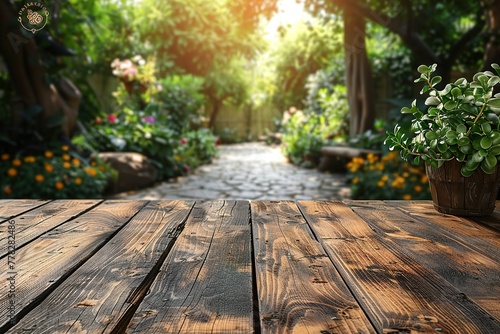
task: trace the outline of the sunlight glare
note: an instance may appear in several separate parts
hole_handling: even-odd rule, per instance
[[[296,0],[279,0],[278,7],[278,11],[271,19],[267,24],[266,29],[267,35],[271,37],[276,36],[279,26],[283,26],[291,25],[295,22],[300,21],[307,17],[307,13],[305,11],[302,4],[297,3]]]

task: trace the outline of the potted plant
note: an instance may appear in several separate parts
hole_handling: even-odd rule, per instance
[[[390,143],[390,150],[399,149],[401,157],[405,160],[413,159],[415,163],[425,162],[434,206],[439,212],[458,215],[487,215],[493,212],[500,185],[500,127],[499,123],[500,107],[500,94],[494,94],[494,88],[500,81],[500,65],[492,64],[496,74],[489,71],[476,73],[470,83],[464,77],[448,84],[441,90],[436,88],[443,78],[434,74],[437,65],[428,66],[422,65],[417,69],[421,76],[415,82],[425,84],[420,93],[428,96],[425,101],[426,111],[421,110],[415,101],[408,107],[403,107],[400,112],[413,115],[410,127],[404,128],[401,124],[397,124],[392,132],[387,133],[386,143]]]

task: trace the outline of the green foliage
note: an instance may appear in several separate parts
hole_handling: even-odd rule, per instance
[[[295,106],[299,108],[304,107],[303,101],[307,96],[307,89],[306,85],[308,78],[319,70],[327,67],[334,62],[334,57],[343,58],[343,48],[341,38],[341,25],[339,21],[330,21],[324,22],[316,20],[309,23],[301,22],[297,22],[292,28],[283,31],[281,40],[273,53],[273,60],[275,64],[276,88],[274,99],[276,105],[281,108],[285,109],[291,106]]]
[[[380,158],[373,154],[368,154],[366,158],[357,157],[352,159],[347,165],[349,173],[348,177],[350,181],[351,199],[371,199],[382,200],[386,199],[394,200],[398,199],[409,200],[430,199],[429,187],[425,169],[422,165],[413,166],[400,160],[396,152],[391,152]]]
[[[70,151],[68,146],[52,144],[44,151],[17,152],[14,156],[3,152],[0,163],[0,198],[25,198],[48,199],[81,198],[100,198],[109,180],[113,175],[113,171],[106,165],[98,160],[80,157],[76,151]]]
[[[306,158],[306,156],[311,156],[313,161],[319,158],[321,148],[325,139],[324,136],[324,129],[327,121],[323,115],[314,114],[310,114],[306,116],[300,112],[298,112],[291,117],[284,127],[284,131],[282,137],[282,150],[284,155],[288,157],[291,162],[295,164],[302,164]]]
[[[436,168],[442,165],[447,160],[455,159],[464,163],[461,171],[462,175],[468,177],[479,167],[486,173],[493,173],[500,159],[500,126],[499,122],[500,108],[500,94],[493,95],[494,88],[500,81],[500,77],[489,71],[475,73],[472,83],[462,77],[453,83],[447,84],[443,90],[439,90],[435,87],[441,82],[441,77],[432,75],[436,70],[436,65],[428,66],[422,65],[418,67],[418,72],[422,74],[414,81],[426,83],[422,89],[420,94],[429,94],[425,102],[428,107],[427,111],[420,110],[414,101],[411,106],[402,108],[401,113],[411,114],[413,118],[409,131],[403,129],[400,125],[396,125],[393,132],[388,132],[386,142],[390,144],[390,149],[401,149],[401,155],[403,159],[408,160],[410,156],[415,156],[415,162],[422,160],[428,165]],[[500,74],[500,66],[493,63],[492,67]]]
[[[156,97],[156,99],[160,105],[160,114],[165,116],[165,119],[168,125],[177,132],[181,132],[185,129],[189,128],[191,124],[195,125],[200,123],[200,109],[205,100],[202,90],[204,82],[202,78],[189,75],[175,75],[163,78],[159,82],[161,89]]]

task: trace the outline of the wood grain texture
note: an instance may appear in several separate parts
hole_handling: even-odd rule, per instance
[[[249,220],[249,203],[245,201],[210,201],[196,204],[176,244],[167,258],[148,295],[141,304],[127,331],[127,333],[252,333],[253,323],[251,242]]]
[[[16,284],[16,313],[21,316],[33,307],[67,277],[73,271],[92,256],[107,240],[148,202],[142,201],[115,200],[106,202],[73,220],[68,221],[38,238],[16,252],[15,258]],[[6,275],[0,279],[0,333],[4,326],[8,326],[9,319],[5,311],[9,303],[7,291],[8,287]],[[7,268],[7,258],[0,259],[0,268]],[[51,313],[57,321],[56,313]]]
[[[257,285],[262,333],[375,333],[374,329],[343,281],[323,248],[316,240],[295,203],[291,202],[265,202],[252,202],[252,223],[253,227]]]
[[[308,202],[299,202],[305,216],[336,266],[379,333],[404,332],[414,331],[432,333],[436,332],[453,333],[500,333],[500,323],[436,273],[412,259],[401,247],[386,242],[381,234],[361,218],[342,202]]]
[[[35,309],[15,326],[12,331],[21,330],[28,333],[30,328],[37,333],[97,333],[124,332],[115,327],[126,327],[130,319],[129,310],[133,311],[145,295],[169,249],[169,245],[176,237],[178,227],[183,224],[191,209],[192,203],[175,201],[155,201],[143,207],[139,213],[88,261],[79,268],[69,277],[46,299]]]
[[[57,200],[35,208],[26,213],[17,216],[14,220],[15,232],[14,230],[16,248],[19,249],[29,242],[35,239],[46,232],[51,230],[59,225],[80,215],[101,202],[100,200]],[[7,243],[8,231],[7,224],[0,224],[0,258],[6,255],[8,242]]]
[[[457,217],[452,220],[448,217],[441,215],[433,215],[432,211],[418,212],[422,204],[403,203],[405,210],[398,209],[398,205],[392,206],[382,202],[370,201],[366,203],[357,203],[349,206],[366,221],[387,244],[392,244],[393,249],[398,247],[415,261],[438,274],[460,291],[498,319],[500,319],[500,234],[481,227],[467,219]],[[485,251],[479,250],[475,244],[479,240],[489,243]],[[472,236],[471,229],[475,232]]]
[[[50,201],[44,200],[10,200],[4,199],[0,201],[0,223],[2,223],[6,220],[10,219],[22,213],[43,205]]]

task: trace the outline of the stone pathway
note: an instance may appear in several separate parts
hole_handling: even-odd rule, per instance
[[[212,164],[201,166],[190,175],[179,179],[178,182],[164,182],[157,186],[132,193],[120,194],[113,198],[144,199],[200,199],[291,200],[344,199],[348,198],[349,193],[344,174],[337,174],[321,173],[314,169],[304,169],[288,163],[280,152],[279,147],[273,147],[260,143],[245,143],[234,145],[223,145],[219,147],[219,152]]]

